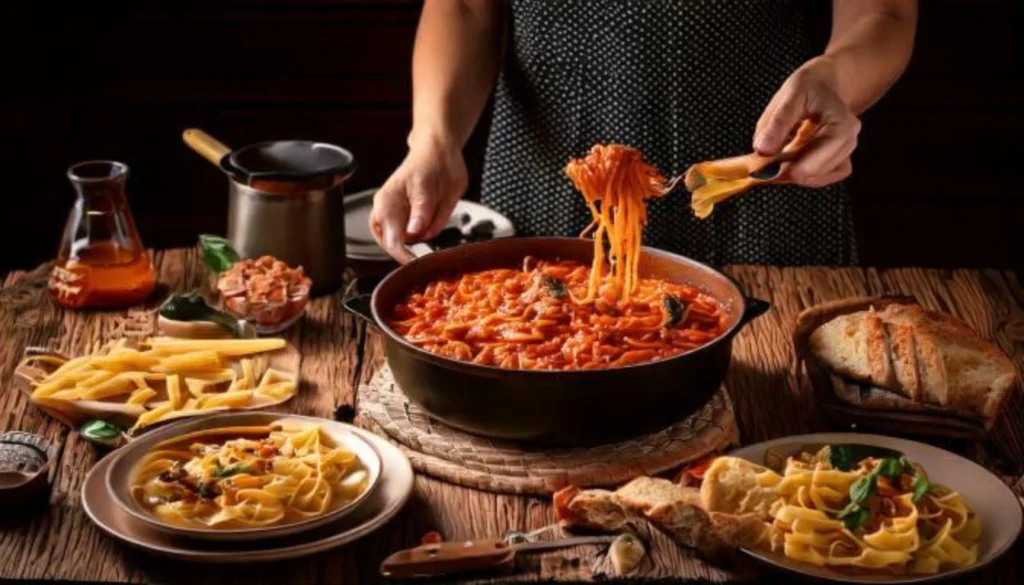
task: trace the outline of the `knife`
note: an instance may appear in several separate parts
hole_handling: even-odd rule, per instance
[[[380,567],[381,576],[398,579],[438,577],[460,572],[483,570],[511,564],[518,553],[531,553],[590,544],[610,544],[617,536],[611,535],[574,537],[510,544],[503,539],[489,539],[433,543],[396,552],[383,561]]]

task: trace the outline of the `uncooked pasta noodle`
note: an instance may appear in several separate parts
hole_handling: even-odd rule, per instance
[[[324,515],[356,499],[367,489],[369,476],[363,464],[351,450],[333,444],[316,424],[283,426],[276,424],[264,427],[243,427],[214,429],[172,439],[159,445],[142,459],[133,472],[131,480],[132,496],[140,506],[157,518],[171,525],[216,529],[256,528],[296,522]]]

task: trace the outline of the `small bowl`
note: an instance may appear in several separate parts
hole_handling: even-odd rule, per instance
[[[131,441],[116,453],[105,478],[107,489],[115,503],[134,518],[161,532],[200,540],[241,542],[297,534],[332,522],[356,510],[377,487],[382,471],[382,461],[375,448],[353,431],[350,426],[339,422],[311,417],[283,415],[270,412],[241,412],[214,415],[182,421],[151,432]],[[131,479],[140,460],[161,442],[189,433],[228,427],[266,425],[280,421],[296,421],[303,424],[315,424],[338,445],[343,446],[355,453],[369,475],[365,491],[352,501],[321,516],[296,522],[257,528],[221,529],[172,525],[162,521],[141,507],[131,494]]]

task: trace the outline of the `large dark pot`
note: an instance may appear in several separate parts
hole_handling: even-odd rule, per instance
[[[599,442],[659,430],[705,406],[720,385],[730,363],[732,339],[741,327],[770,308],[766,301],[745,298],[734,281],[712,268],[685,257],[645,247],[640,264],[641,276],[662,278],[672,282],[698,285],[720,302],[731,320],[726,332],[711,343],[668,359],[613,369],[577,371],[547,371],[513,370],[473,364],[429,353],[404,340],[385,323],[390,311],[412,289],[443,276],[498,267],[521,266],[526,255],[547,259],[570,259],[590,264],[593,242],[576,238],[507,238],[465,245],[423,256],[389,274],[377,285],[372,294],[347,298],[346,307],[379,327],[385,337],[387,361],[402,391],[437,419],[449,425],[486,437],[554,444],[575,444]]]

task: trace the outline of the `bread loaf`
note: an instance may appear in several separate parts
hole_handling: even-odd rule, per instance
[[[809,334],[808,349],[821,364],[840,375],[894,391],[915,401],[994,420],[1016,382],[1016,371],[1013,362],[997,348],[982,338],[965,323],[949,315],[927,310],[916,304],[880,304],[866,309],[839,315],[819,325]]]
[[[565,488],[554,495],[556,516],[565,528],[577,527],[606,532],[620,531],[630,518],[644,518],[681,544],[713,555],[739,547],[758,547],[767,545],[769,531],[768,514],[758,505],[728,509],[722,502],[745,501],[740,493],[728,495],[731,491],[751,482],[739,477],[748,474],[752,477],[761,471],[767,471],[754,465],[744,466],[731,465],[730,479],[719,489],[711,503],[716,509],[710,509],[700,488],[682,486],[665,479],[642,476],[634,479],[614,492],[603,490],[580,490],[574,487]],[[735,460],[731,456],[720,459]]]

